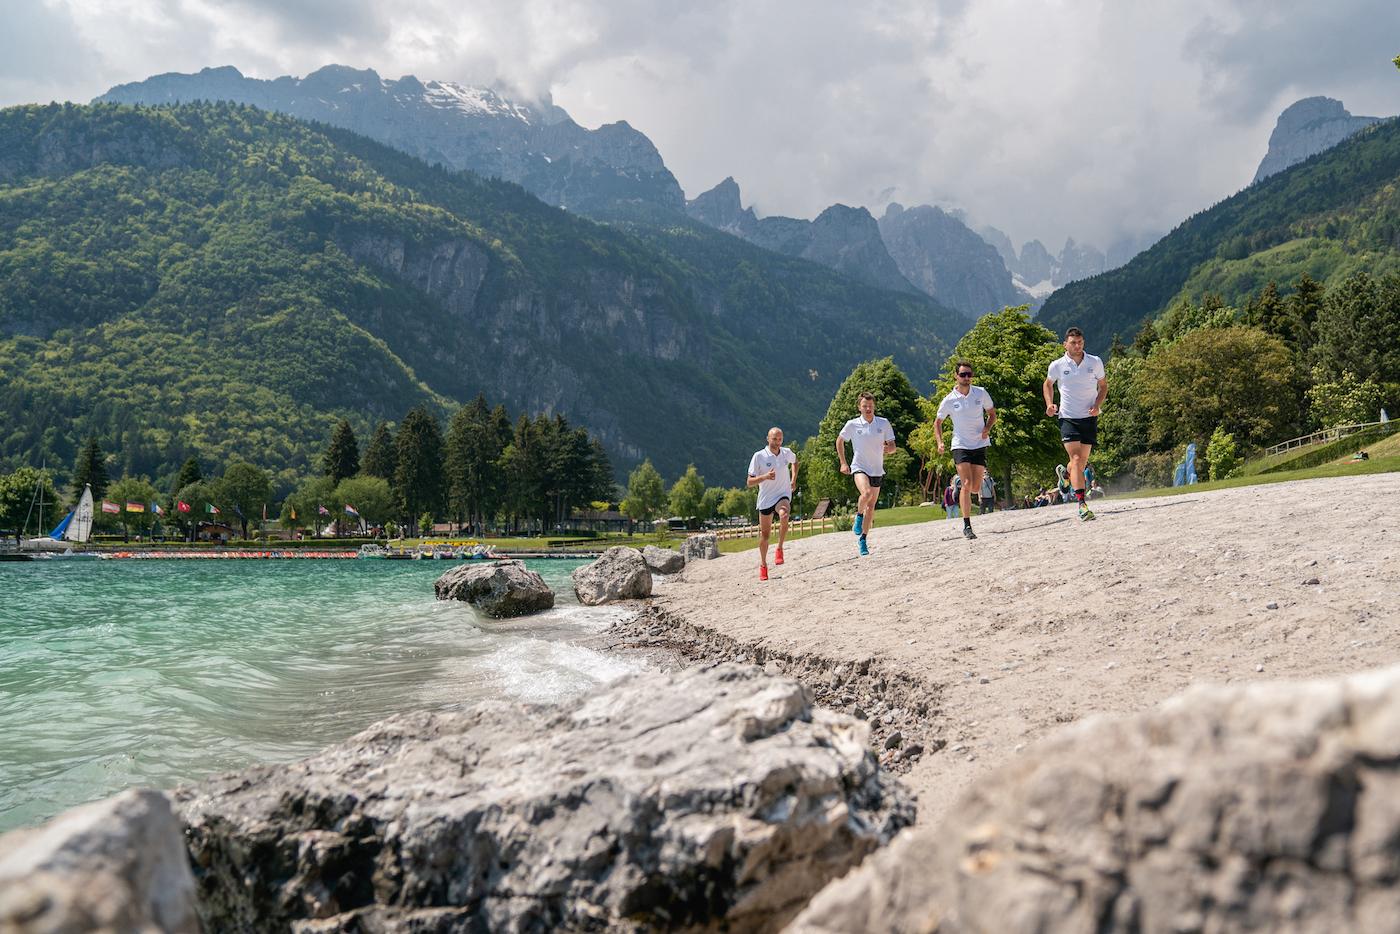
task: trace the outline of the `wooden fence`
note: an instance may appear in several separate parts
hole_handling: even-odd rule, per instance
[[[1274,445],[1265,449],[1265,455],[1275,455],[1291,450],[1316,444],[1332,442],[1380,426],[1394,426],[1400,423],[1394,420],[1386,422],[1379,421],[1329,428]]]

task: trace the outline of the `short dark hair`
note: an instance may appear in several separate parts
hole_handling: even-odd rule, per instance
[[[975,368],[970,361],[964,360],[959,360],[955,365],[954,369],[956,373],[965,367],[975,372]]]
[[[862,401],[868,399],[873,402],[875,401],[875,396],[870,391],[865,391],[860,393],[859,397],[859,401]]]
[[[1083,338],[1084,336],[1083,332],[1077,327],[1070,327],[1065,334],[1065,339],[1068,339],[1072,337],[1076,337]]]

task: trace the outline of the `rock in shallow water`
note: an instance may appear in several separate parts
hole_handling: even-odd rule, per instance
[[[652,545],[648,545],[641,549],[641,553],[646,564],[651,571],[666,574],[677,573],[683,569],[685,562],[684,557],[677,551]]]
[[[260,767],[177,790],[209,930],[337,931],[631,929],[723,924],[736,931],[770,927],[786,919],[826,882],[840,875],[913,819],[912,800],[878,768],[868,749],[868,728],[848,717],[811,709],[799,684],[746,667],[725,666],[636,675],[562,708],[492,703],[464,712],[418,712],[392,718],[315,757],[288,766]]]
[[[912,829],[847,877],[823,890],[790,929],[799,932],[918,931],[1078,932],[1083,931],[1394,931],[1400,907],[1400,667],[1337,680],[1195,688],[1139,716],[1093,718],[1043,741],[976,785],[939,825]]]
[[[0,930],[8,934],[55,934],[86,931],[133,932],[197,932],[199,927],[194,898],[195,888],[179,826],[165,794],[149,790],[129,790],[111,798],[75,808],[34,829],[13,831],[0,837]]]
[[[555,596],[539,574],[526,568],[522,561],[509,560],[482,564],[465,564],[452,568],[442,575],[434,585],[438,600],[456,599],[468,602],[493,618],[510,618],[548,609],[554,606]]]
[[[651,572],[639,551],[626,546],[615,546],[608,549],[596,560],[573,571],[572,578],[577,598],[586,605],[598,605],[626,599],[640,599],[650,596],[652,589]]]

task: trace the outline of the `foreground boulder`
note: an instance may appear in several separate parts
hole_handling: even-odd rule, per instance
[[[195,887],[179,825],[164,794],[148,790],[129,790],[109,799],[75,808],[32,830],[19,830],[0,836],[0,932],[7,934],[50,934],[87,931],[198,932],[199,926],[195,906]]]
[[[465,564],[454,567],[441,576],[434,585],[438,600],[460,600],[468,602],[493,618],[517,617],[554,607],[555,595],[537,572],[527,569],[521,560],[509,560],[482,564]]]
[[[686,538],[681,544],[681,553],[686,563],[697,560],[710,560],[720,557],[717,535],[711,532],[692,535]]]
[[[653,545],[648,545],[640,550],[645,563],[652,572],[667,574],[676,573],[683,569],[685,562],[684,557],[676,550],[663,548]]]
[[[1079,932],[1084,931],[1394,931],[1400,915],[1400,667],[1338,680],[1192,689],[1143,715],[1096,718],[1054,735],[975,787],[940,826],[917,828],[817,897],[792,927],[799,931]]]
[[[626,599],[638,599],[650,596],[652,589],[651,572],[640,552],[627,546],[615,546],[606,550],[599,558],[587,565],[578,568],[571,574],[577,598],[586,605],[598,605]]]
[[[385,931],[633,929],[722,924],[737,932],[780,924],[829,879],[839,876],[913,818],[909,796],[877,769],[864,722],[810,707],[801,686],[751,667],[725,666],[633,676],[561,708],[491,703],[463,712],[419,712],[393,717],[312,758],[291,765],[258,767],[175,791],[196,870],[203,920],[210,931],[284,930],[300,921],[302,931]]]

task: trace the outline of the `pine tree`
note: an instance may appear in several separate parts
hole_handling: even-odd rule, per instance
[[[437,514],[444,505],[446,488],[443,466],[443,440],[437,421],[422,405],[410,411],[405,417],[395,438],[396,460],[394,483],[403,515],[407,517],[417,517],[425,513]]]
[[[75,461],[72,483],[73,497],[74,501],[81,497],[85,485],[91,487],[94,498],[100,500],[108,489],[109,479],[105,464],[105,457],[95,437],[89,437],[86,443],[79,453]]]
[[[360,467],[358,444],[348,420],[342,419],[337,425],[322,459],[323,474],[331,478],[336,484],[359,473]]]
[[[172,489],[173,496],[188,485],[202,481],[204,476],[197,459],[191,456],[183,463]]]
[[[393,482],[397,457],[394,442],[393,434],[387,422],[381,420],[360,463],[361,470],[366,476],[377,477]]]

